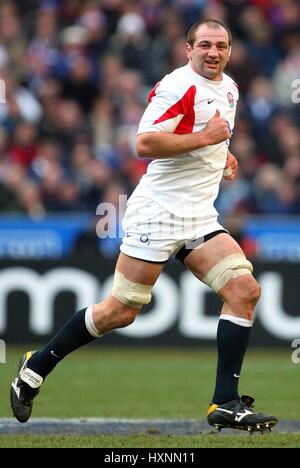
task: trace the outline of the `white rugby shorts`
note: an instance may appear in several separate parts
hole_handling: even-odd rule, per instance
[[[129,199],[122,224],[124,235],[120,249],[126,255],[144,260],[159,262],[167,261],[170,256],[175,256],[180,249],[185,246],[188,248],[189,243],[216,231],[225,229],[217,222],[217,214],[215,210],[210,215],[192,218],[188,217],[179,217],[169,212],[156,202],[146,197],[137,196]]]

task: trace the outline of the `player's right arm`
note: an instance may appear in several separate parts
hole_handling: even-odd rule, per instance
[[[197,90],[196,86],[193,82],[189,81],[184,73],[183,69],[180,69],[164,77],[162,81],[157,84],[149,94],[149,103],[139,124],[138,133],[136,144],[137,152],[140,157],[144,157],[156,159],[172,157],[193,151],[206,146],[220,143],[227,140],[232,136],[226,120],[220,117],[220,113],[217,109],[213,118],[209,120],[205,128],[198,132],[193,132],[195,120],[195,101]]]
[[[138,134],[136,144],[137,154],[141,157],[157,159],[172,157],[198,149],[205,146],[217,144],[230,139],[231,133],[226,120],[220,117],[220,113],[217,109],[213,118],[209,120],[205,128],[201,131],[192,133],[178,134],[165,131],[148,132]]]

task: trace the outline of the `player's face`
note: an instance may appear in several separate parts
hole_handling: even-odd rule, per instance
[[[186,53],[191,66],[195,72],[208,79],[216,81],[221,80],[223,71],[228,61],[230,53],[229,39],[227,31],[223,27],[215,28],[209,28],[205,23],[199,26],[196,32],[193,47],[189,44],[186,45]]]

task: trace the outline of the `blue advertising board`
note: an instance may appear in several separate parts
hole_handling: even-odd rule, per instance
[[[35,258],[36,259],[59,259],[69,254],[72,250],[78,238],[90,228],[94,217],[88,214],[73,215],[65,214],[60,215],[50,215],[41,219],[31,219],[25,216],[17,216],[13,215],[0,217],[0,258],[21,259]]]

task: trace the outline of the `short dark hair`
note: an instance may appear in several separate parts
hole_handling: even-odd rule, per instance
[[[192,25],[188,32],[187,37],[187,41],[192,47],[194,44],[195,38],[195,34],[197,30],[202,24],[207,24],[212,26],[210,27],[222,27],[227,31],[229,40],[229,46],[231,46],[232,42],[232,34],[230,30],[227,25],[218,20],[214,19],[203,19],[205,20],[200,20]]]

